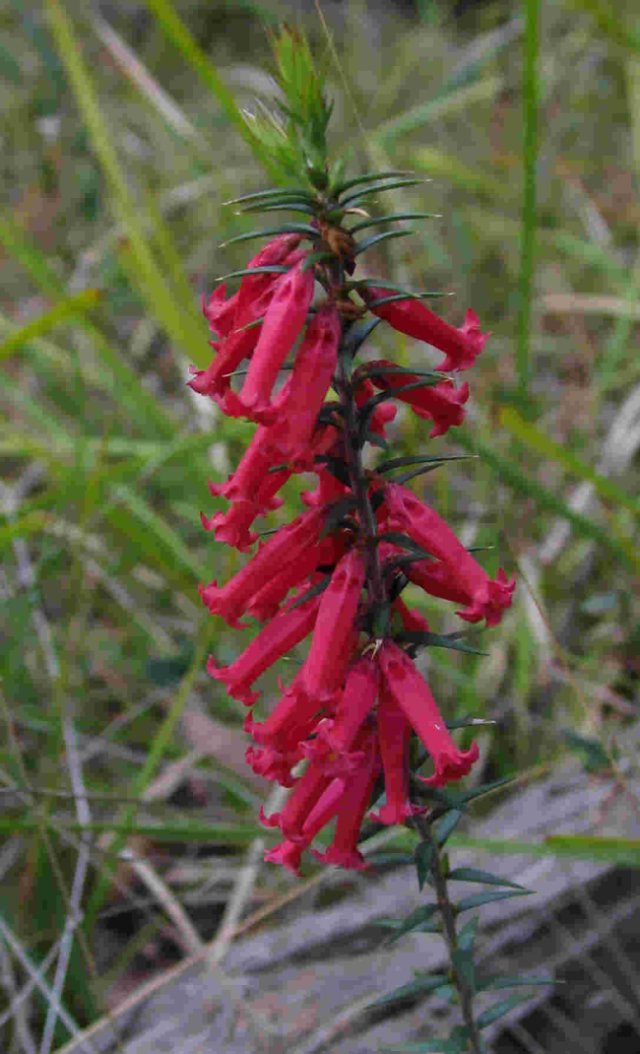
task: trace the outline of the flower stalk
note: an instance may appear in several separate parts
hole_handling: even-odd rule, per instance
[[[404,484],[447,458],[425,458],[407,474],[393,475],[408,459],[390,459],[366,470],[362,453],[367,445],[386,447],[398,402],[432,427],[430,439],[463,425],[470,386],[458,377],[474,365],[488,338],[471,308],[458,328],[425,307],[419,295],[357,273],[364,253],[383,236],[359,237],[363,204],[385,191],[420,182],[402,173],[375,173],[347,180],[327,159],[325,134],[330,111],[306,44],[287,30],[275,47],[280,84],[287,103],[279,117],[252,128],[296,186],[255,192],[237,201],[247,212],[302,211],[306,221],[254,232],[270,240],[236,276],[241,284],[231,295],[223,283],[202,303],[215,356],[207,369],[194,372],[189,385],[231,417],[241,417],[257,426],[248,449],[228,481],[209,484],[212,496],[229,504],[201,520],[215,540],[247,553],[259,538],[252,525],[282,505],[281,490],[293,475],[314,473],[317,486],[301,495],[307,509],[276,529],[229,582],[200,585],[200,596],[212,615],[241,630],[256,620],[264,625],[228,668],[209,657],[208,673],[249,708],[244,728],[252,738],[246,760],[255,772],[292,790],[280,813],[259,816],[264,826],[280,830],[282,839],[264,858],[299,875],[306,851],[323,863],[359,870],[368,866],[357,845],[365,816],[380,824],[413,823],[429,848],[431,872],[469,1045],[455,1048],[480,1054],[482,1046],[472,1013],[472,989],[460,963],[460,946],[442,858],[420,801],[411,796],[416,783],[427,796],[466,776],[478,758],[478,746],[458,747],[415,660],[418,650],[449,639],[431,634],[427,620],[401,595],[408,585],[429,597],[458,605],[457,617],[496,626],[511,603],[514,585],[502,570],[492,580],[438,513]],[[417,363],[406,369],[389,360],[354,361],[379,323],[418,342]],[[265,708],[255,682],[292,648],[306,645],[306,658],[274,706]],[[431,776],[411,772],[411,741],[416,736],[432,766]],[[430,366],[428,347],[446,355],[437,368]],[[332,841],[317,848],[313,844],[332,825]]]
[[[437,840],[434,835],[428,818],[417,815],[411,821],[420,835],[421,842],[428,847],[429,861],[429,870],[442,922],[442,930],[449,954],[451,979],[457,991],[461,1014],[467,1033],[468,1048],[471,1054],[485,1054],[485,1049],[476,1022],[473,1006],[474,992],[459,964],[460,948],[456,923],[456,909],[450,898],[443,858]]]

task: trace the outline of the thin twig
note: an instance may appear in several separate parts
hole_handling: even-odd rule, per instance
[[[456,955],[459,950],[454,908],[449,897],[448,888],[439,848],[428,821],[424,817],[416,816],[412,819],[422,839],[430,848],[430,859],[429,866],[443,927],[443,935],[448,947],[453,982],[458,993],[461,1012],[467,1031],[471,1051],[475,1054],[483,1054],[483,1047],[473,1012],[473,993],[461,971],[456,967]]]
[[[203,948],[203,944],[197,931],[180,903],[166,884],[149,863],[138,856],[130,849],[123,849],[119,858],[129,863],[140,880],[154,897],[176,928],[186,951],[193,956],[199,954]]]
[[[25,994],[17,992],[16,983],[8,950],[0,943],[0,980],[6,992],[9,1005],[8,1011],[0,1017],[0,1027],[12,1018],[15,1020],[15,1029],[17,1037],[25,1054],[37,1054],[37,1047],[29,1026],[28,1017],[24,1004]]]
[[[81,920],[81,904],[91,857],[91,845],[92,837],[88,830],[80,835],[80,845],[69,900],[67,915],[60,944],[60,951],[53,983],[53,990],[56,1001],[49,1004],[39,1054],[49,1054],[52,1046],[58,1014],[57,1008],[60,1003],[66,979],[76,929]],[[79,754],[75,728],[69,716],[65,715],[63,719],[63,729],[70,780],[75,802],[78,821],[84,826],[88,826],[92,820],[86,792]]]
[[[22,967],[48,1002],[55,1003],[58,1016],[68,1030],[76,1040],[82,1040],[94,1054],[98,1054],[97,1050],[87,1037],[83,1037],[80,1029],[75,1021],[59,1000],[52,988],[47,982],[43,974],[42,968],[35,965],[24,950],[20,942],[0,913],[0,935],[5,941]]]

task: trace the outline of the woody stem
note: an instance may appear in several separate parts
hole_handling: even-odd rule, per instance
[[[336,381],[343,415],[345,453],[350,484],[355,500],[364,537],[367,566],[367,580],[370,591],[370,597],[375,609],[386,605],[388,599],[379,559],[376,518],[369,497],[369,489],[361,457],[361,448],[358,441],[358,415],[345,357],[340,354]]]
[[[429,866],[443,927],[443,935],[448,948],[453,983],[458,993],[462,1017],[468,1033],[469,1050],[474,1054],[483,1054],[484,1049],[473,1011],[473,992],[456,963],[458,958],[459,946],[455,918],[455,909],[450,900],[444,867],[439,847],[428,822],[423,816],[414,816],[413,822],[422,840],[430,846]]]

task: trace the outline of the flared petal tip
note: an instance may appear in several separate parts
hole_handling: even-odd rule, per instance
[[[435,774],[428,778],[419,777],[425,785],[436,788],[445,786],[447,783],[458,780],[467,775],[479,756],[479,749],[475,741],[467,751],[457,751],[450,753],[442,753],[435,760]]]
[[[301,877],[300,865],[303,847],[290,841],[286,840],[265,853],[264,858],[265,862],[277,864],[284,867],[297,877]]]
[[[361,871],[366,870],[369,866],[360,852],[356,850],[342,850],[335,847],[330,847],[323,853],[312,848],[312,853],[316,860],[322,863],[339,867],[343,869]]]
[[[374,822],[387,826],[396,825],[402,825],[408,819],[414,816],[424,814],[427,810],[428,806],[419,806],[408,803],[401,804],[391,804],[387,803],[380,808],[377,813],[373,811],[369,813],[369,819]]]

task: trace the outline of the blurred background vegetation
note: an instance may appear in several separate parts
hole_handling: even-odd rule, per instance
[[[379,168],[410,169],[432,181],[388,196],[379,207],[438,212],[411,239],[387,242],[366,263],[371,274],[453,294],[439,309],[457,324],[470,305],[494,334],[471,376],[472,402],[466,425],[438,443],[439,453],[475,452],[480,457],[436,472],[418,485],[471,546],[490,547],[481,559],[518,575],[517,599],[502,626],[479,639],[488,657],[435,650],[429,664],[434,689],[450,717],[489,716],[498,723],[480,735],[484,778],[533,777],[573,751],[591,770],[610,769],[624,751],[625,729],[637,719],[638,625],[632,600],[640,566],[637,544],[640,375],[637,364],[640,270],[640,22],[633,6],[581,0],[529,2],[302,3],[145,0],[88,5],[80,0],[5,0],[1,13],[0,76],[3,100],[0,233],[1,490],[0,914],[4,992],[27,986],[19,1012],[0,1009],[3,1049],[49,1051],[157,970],[212,936],[227,902],[238,859],[257,835],[256,812],[265,790],[243,765],[242,709],[202,672],[207,651],[229,662],[247,640],[202,613],[196,584],[229,576],[243,559],[213,542],[200,527],[199,512],[212,510],[206,480],[225,478],[249,440],[251,425],[227,420],[185,387],[189,363],[207,364],[210,350],[198,300],[218,276],[246,263],[246,245],[220,249],[219,243],[256,225],[223,202],[264,185],[264,177],[238,132],[234,102],[250,109],[269,90],[267,29],[283,17],[305,24],[317,55],[326,57],[329,95],[336,101],[330,143],[354,173]],[[399,455],[424,449],[427,439],[418,419],[400,413],[393,443]],[[390,331],[375,333],[375,351],[415,365],[423,352]],[[275,868],[259,874],[251,904],[268,908],[288,882]],[[436,631],[457,629],[455,617],[422,600]],[[290,518],[305,480],[291,487],[284,507],[264,529]]]

